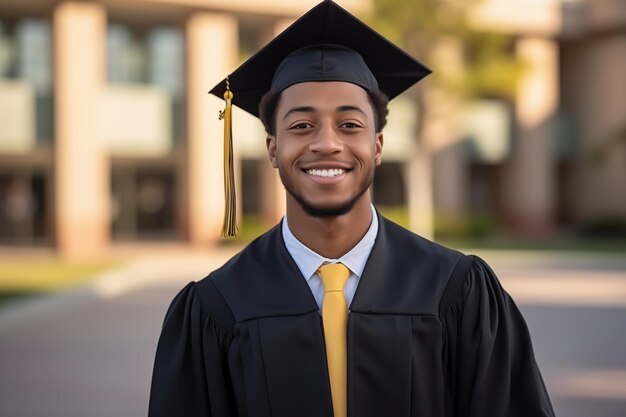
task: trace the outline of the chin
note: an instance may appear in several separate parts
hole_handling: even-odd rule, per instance
[[[367,187],[364,191],[343,202],[332,204],[317,204],[309,202],[303,197],[294,193],[290,193],[292,196],[298,203],[304,212],[311,217],[322,218],[338,217],[350,213],[359,200],[367,190]]]
[[[283,174],[279,169],[280,176],[286,191],[298,204],[304,213],[311,217],[320,218],[331,218],[345,215],[350,213],[358,202],[363,198],[368,191],[373,181],[374,173],[372,172],[370,176],[363,182],[359,186],[356,193],[342,201],[334,201],[321,203],[320,201],[314,202],[305,198],[303,194],[296,191],[289,181],[285,181]]]
[[[299,203],[306,214],[312,217],[323,218],[336,217],[344,215],[348,213],[353,209],[354,203],[351,204],[349,203],[337,206],[325,206],[321,207],[307,204]]]

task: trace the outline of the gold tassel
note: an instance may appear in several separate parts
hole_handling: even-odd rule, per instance
[[[233,94],[230,90],[229,80],[227,76],[226,81],[226,90],[224,94],[224,99],[226,103],[224,111],[220,112],[220,120],[224,119],[224,179],[225,201],[225,207],[224,220],[222,232],[222,237],[231,237],[236,236],[237,231],[236,216],[236,199],[233,154],[232,131],[232,104]]]

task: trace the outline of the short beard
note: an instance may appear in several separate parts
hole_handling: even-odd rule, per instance
[[[285,187],[286,191],[296,200],[307,215],[317,218],[325,218],[342,216],[350,212],[361,197],[369,190],[374,178],[374,174],[372,171],[372,174],[358,193],[349,200],[342,204],[331,207],[317,207],[307,201],[300,195],[293,192],[287,187]]]

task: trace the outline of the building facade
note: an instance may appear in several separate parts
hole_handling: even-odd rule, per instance
[[[483,30],[508,34],[514,39],[514,52],[524,63],[527,68],[518,86],[513,108],[510,152],[496,167],[499,175],[492,192],[502,224],[519,233],[542,234],[567,230],[578,230],[595,225],[615,225],[623,229],[626,222],[626,80],[626,3],[621,0],[529,0],[521,1],[489,0],[479,4],[471,16],[474,26]]]
[[[27,0],[0,3],[0,244],[53,245],[64,257],[81,258],[101,255],[115,241],[179,240],[198,245],[217,243],[222,221],[222,126],[217,116],[223,101],[206,94],[210,87],[317,1],[256,0],[103,0],[81,1]],[[514,39],[514,52],[531,64],[520,83],[514,104],[478,99],[465,107],[459,129],[433,137],[436,151],[433,182],[435,211],[444,219],[459,219],[474,211],[496,219],[498,226],[520,233],[545,234],[597,219],[626,217],[626,115],[626,1],[489,0],[483,3],[471,17],[478,30],[503,31]],[[268,225],[278,220],[284,209],[284,195],[278,179],[266,160],[262,124],[242,111],[234,112],[240,212],[259,214]],[[374,185],[374,200],[384,205],[402,206],[410,203],[406,190],[411,178],[406,156],[414,144],[415,107],[409,100],[394,100],[386,136],[385,160]],[[356,14],[365,16],[371,8],[370,1],[346,0],[338,2]]]

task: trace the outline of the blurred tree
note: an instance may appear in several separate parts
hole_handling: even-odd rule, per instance
[[[427,81],[410,91],[409,96],[416,102],[418,126],[416,134],[417,142],[409,158],[407,176],[409,209],[412,229],[423,236],[432,238],[434,234],[433,183],[432,176],[433,142],[441,131],[438,120],[444,120],[453,115],[450,104],[477,97],[490,97],[513,101],[518,78],[523,70],[523,64],[515,57],[512,37],[499,34],[482,32],[471,26],[469,17],[472,9],[483,0],[374,0],[374,9],[370,23],[391,40],[402,46],[414,56],[425,62],[435,73]]]

